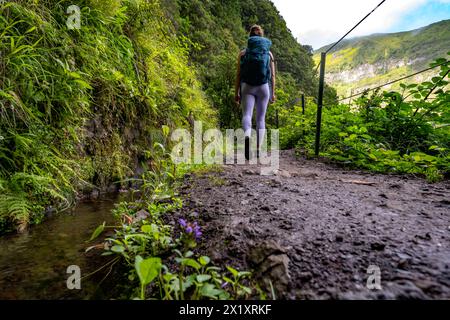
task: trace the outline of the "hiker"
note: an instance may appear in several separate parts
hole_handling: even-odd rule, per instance
[[[250,35],[248,41],[247,48],[243,50],[239,53],[237,67],[237,74],[235,90],[235,100],[237,104],[242,104],[243,112],[242,124],[245,135],[245,158],[250,161],[250,141],[253,110],[256,104],[257,150],[257,156],[259,159],[259,151],[263,141],[265,130],[265,117],[269,101],[273,103],[276,99],[275,94],[275,61],[273,55],[270,50],[272,43],[270,40],[264,37],[264,32],[261,26],[255,25],[250,28]]]

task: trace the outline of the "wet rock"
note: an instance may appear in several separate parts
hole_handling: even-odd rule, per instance
[[[249,262],[255,265],[260,265],[268,256],[273,255],[282,255],[287,253],[286,249],[281,246],[276,242],[272,240],[270,240],[262,244],[251,249],[249,255],[247,259]]]
[[[243,232],[244,230],[244,234],[249,238],[254,238],[259,234],[259,230],[257,228],[249,226],[245,226]]]
[[[409,255],[401,253],[397,253],[397,257],[399,258],[399,261],[397,265],[397,268],[402,269],[406,269],[404,268],[408,267],[412,260],[412,259]]]
[[[440,286],[439,285],[439,284],[433,281],[424,279],[417,279],[413,281],[415,285],[416,286],[420,289],[425,292],[429,292],[438,291]]]
[[[309,282],[313,277],[313,274],[310,272],[303,272],[298,275],[298,279],[303,283]]]
[[[383,251],[385,249],[386,245],[385,243],[379,242],[372,242],[370,246],[372,250],[379,251]]]
[[[432,240],[431,234],[429,233],[424,234],[426,235],[415,235],[415,238],[428,241]]]
[[[282,221],[279,226],[280,229],[285,230],[289,230],[293,229],[293,227],[292,222],[288,221]]]
[[[243,186],[242,182],[237,180],[233,180],[229,182],[229,185],[232,186]],[[212,188],[208,189],[211,190],[211,189]]]
[[[276,173],[276,175],[282,177],[287,178],[291,178],[292,176],[289,171],[283,170],[278,170]]]
[[[90,193],[90,198],[93,199],[98,199],[100,195],[100,194],[99,190],[95,189]]]
[[[388,283],[387,288],[383,288],[388,292],[392,292],[396,299],[405,299],[412,300],[410,299],[419,300],[426,300],[430,298],[427,295],[411,281],[406,280],[402,280],[394,283]]]
[[[133,223],[137,223],[150,217],[150,213],[144,210],[139,210],[141,211],[138,211],[133,219]]]
[[[397,267],[397,268],[402,269],[407,269],[405,268],[409,265],[409,261],[411,260],[406,259],[402,259],[398,262]]]
[[[116,193],[118,190],[119,189],[117,184],[112,184],[108,186],[107,191],[109,193]]]
[[[274,177],[276,178],[272,178],[269,182],[269,185],[272,187],[278,187],[282,185],[282,183],[279,177]]]
[[[51,206],[50,206],[46,208],[45,213],[44,213],[46,218],[50,218],[54,216],[57,212],[56,208],[54,208]]]
[[[253,248],[250,253],[247,259],[255,268],[257,276],[262,282],[266,290],[270,290],[270,285],[271,283],[278,296],[283,296],[288,292],[289,284],[291,279],[289,269],[289,258],[286,253],[286,249],[282,247],[274,241],[269,241],[260,246]]]

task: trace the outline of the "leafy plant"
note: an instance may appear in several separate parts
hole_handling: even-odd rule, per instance
[[[450,130],[448,126],[450,119],[450,93],[448,89],[449,66],[446,59],[438,59],[433,65],[442,64],[437,76],[420,84],[401,85],[402,91],[397,91],[366,93],[356,100],[354,106],[341,104],[327,106],[324,111],[321,140],[321,155],[351,167],[359,167],[378,172],[390,172],[416,174],[424,176],[431,182],[439,181],[449,174],[449,156]],[[281,113],[283,118],[287,117],[286,124],[281,131],[282,143],[292,145],[295,140],[298,148],[306,155],[312,155],[315,137],[315,105],[308,103],[306,115],[301,116],[297,106],[295,112]]]

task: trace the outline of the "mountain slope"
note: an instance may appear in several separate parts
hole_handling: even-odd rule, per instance
[[[362,90],[409,74],[427,67],[434,59],[445,56],[450,47],[450,20],[445,20],[416,30],[390,34],[377,34],[345,40],[333,49],[327,57],[327,82],[335,87],[340,95],[348,95],[351,89]],[[412,81],[422,81],[434,74],[433,71],[416,76]],[[316,63],[320,58],[319,53],[328,49],[331,45],[318,49],[314,57]]]

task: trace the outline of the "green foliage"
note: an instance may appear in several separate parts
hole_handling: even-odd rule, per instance
[[[437,76],[430,81],[419,84],[403,85],[401,92],[375,92],[371,95],[365,94],[355,101],[355,106],[343,105],[328,106],[324,110],[321,141],[322,155],[350,166],[362,167],[379,172],[387,172],[408,173],[424,175],[432,182],[440,180],[450,172],[450,130],[449,126],[450,116],[450,93],[447,88],[449,65],[443,65]],[[298,148],[312,155],[315,136],[315,106],[309,102],[306,115],[302,116],[298,107],[294,107],[294,111],[281,114],[286,124],[281,131],[281,141],[283,146],[292,146],[295,142]],[[440,59],[435,64],[447,61]]]
[[[76,2],[81,9],[81,30],[68,30],[66,9],[74,3],[67,0],[23,1],[5,1],[0,7],[0,51],[2,56],[0,68],[0,173],[3,191],[0,200],[0,229],[41,221],[45,207],[52,205],[58,209],[63,209],[73,202],[77,190],[104,189],[112,182],[131,176],[139,160],[145,157],[144,151],[156,142],[160,142],[162,124],[169,128],[188,126],[190,114],[210,125],[214,124],[215,113],[208,105],[194,71],[188,65],[188,51],[173,31],[173,25],[166,17],[158,1],[130,0],[85,0]]]
[[[141,299],[145,299],[145,287],[151,283],[159,274],[162,266],[160,258],[148,258],[144,260],[141,256],[137,256],[135,260],[135,268],[139,278],[141,285]]]
[[[108,228],[114,228],[114,235],[105,239],[104,245],[94,245],[86,250],[101,247],[105,248],[102,255],[115,256],[114,261],[119,258],[125,266],[131,284],[139,288],[139,293],[133,289],[133,296],[139,296],[141,300],[147,297],[166,300],[181,299],[197,300],[202,299],[242,299],[250,296],[255,292],[249,287],[251,272],[240,272],[228,266],[226,272],[213,265],[210,258],[206,256],[197,256],[193,251],[197,245],[201,234],[197,222],[190,224],[184,222],[184,227],[180,224],[181,230],[166,223],[167,215],[182,208],[182,201],[176,197],[174,190],[175,184],[170,173],[174,165],[161,165],[168,161],[165,150],[161,148],[160,157],[153,159],[154,165],[162,170],[151,171],[151,176],[144,172],[139,183],[144,187],[139,198],[133,201],[119,203],[113,212],[121,222],[121,226],[112,226],[108,227],[103,224],[96,228],[91,237],[91,241],[95,239]],[[197,228],[196,233],[189,231],[188,227]],[[177,175],[175,181],[182,176]]]

